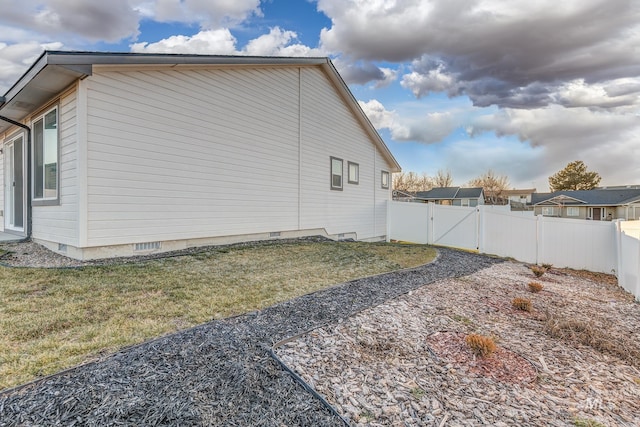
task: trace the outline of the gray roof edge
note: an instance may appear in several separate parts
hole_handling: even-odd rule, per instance
[[[583,200],[574,197],[563,195],[565,194],[558,194],[556,195],[539,201],[535,203],[534,202],[534,206],[545,203],[553,203],[555,202],[551,202],[555,199],[560,199],[564,198],[573,200],[577,202],[589,205],[589,203]]]
[[[0,103],[0,108],[8,102],[24,88],[47,64],[47,51],[44,51],[25,73],[9,88],[3,97],[4,98],[1,104]]]
[[[54,65],[74,65],[79,64],[108,65],[180,64],[192,65],[209,64],[213,65],[256,64],[266,64],[319,65],[330,61],[325,57],[288,57],[264,56],[218,55],[184,54],[162,53],[102,52],[80,51],[44,51],[48,59],[47,63]]]
[[[619,203],[622,205],[631,204],[635,203],[640,202],[640,195],[637,195],[630,198],[624,200]]]
[[[268,65],[284,64],[297,65],[321,65],[329,62],[328,57],[281,57],[214,55],[151,53],[110,52],[76,51],[45,50],[24,74],[7,91],[0,101],[0,108],[14,97],[47,65],[130,65],[161,64],[226,65],[259,64]]]

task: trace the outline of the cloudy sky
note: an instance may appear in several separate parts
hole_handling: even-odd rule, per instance
[[[489,169],[509,177],[513,187],[534,187],[546,192],[549,176],[576,159],[602,175],[602,185],[640,184],[640,0],[156,0],[0,0],[0,93],[4,93],[45,49],[291,56],[329,56],[405,171],[434,175],[438,169],[451,169],[455,184],[462,185]]]

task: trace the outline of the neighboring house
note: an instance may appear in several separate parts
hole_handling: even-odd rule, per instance
[[[640,219],[640,189],[602,189],[567,191],[562,191],[551,193],[534,193],[532,199],[535,214],[540,215],[579,219],[605,220],[622,219],[630,220]]]
[[[279,237],[325,234],[335,238],[350,237],[360,240],[382,240],[386,238],[386,202],[391,199],[391,174],[401,169],[328,58],[249,57],[46,51],[0,100],[1,191],[0,208],[4,214],[0,230],[26,237],[73,258],[86,259],[179,249],[194,246]]]
[[[501,193],[501,197],[505,198],[508,202],[510,204],[514,202],[524,205],[531,204],[532,196],[536,191],[535,187],[530,189],[521,189],[503,190]]]
[[[525,207],[526,205],[531,203],[531,195],[537,190],[535,189],[522,189],[500,190],[497,194],[491,191],[485,192],[485,204],[506,205],[511,205],[514,207]]]
[[[401,191],[402,190],[393,190],[392,195],[392,199],[395,201],[412,201],[415,199],[415,195],[413,193]]]
[[[484,204],[483,188],[471,188],[449,187],[440,187],[438,188],[434,188],[428,191],[416,192],[413,201],[418,202],[431,202],[442,205],[465,206],[469,206],[473,207]]]
[[[640,189],[640,185],[624,185],[620,186],[610,186],[596,187],[596,189],[610,190],[629,189]]]

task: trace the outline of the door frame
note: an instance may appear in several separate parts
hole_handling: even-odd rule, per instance
[[[594,220],[604,220],[606,215],[606,212],[604,208],[600,207],[590,207],[589,210],[590,218]],[[595,218],[595,211],[598,210],[600,214],[598,219]]]
[[[24,235],[26,230],[25,226],[27,219],[27,182],[27,142],[24,132],[19,132],[4,141],[3,147],[4,201],[4,231]],[[17,199],[22,205],[20,210],[22,218],[21,225],[16,226],[15,213],[16,193],[14,192],[15,184],[15,147],[19,140],[21,147],[20,153],[22,161],[21,164],[22,173],[21,180],[21,197]]]

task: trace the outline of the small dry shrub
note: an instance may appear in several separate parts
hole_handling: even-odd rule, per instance
[[[489,357],[496,349],[496,345],[493,338],[484,336],[477,334],[470,334],[465,337],[465,342],[476,356],[483,358]]]
[[[528,285],[529,291],[533,293],[537,293],[543,290],[544,286],[541,283],[537,282],[530,282]]]
[[[532,305],[531,300],[524,298],[517,297],[512,300],[512,306],[517,309],[523,311],[530,312],[532,309]]]
[[[535,276],[536,277],[541,277],[547,270],[546,268],[535,265],[530,267],[531,270]]]
[[[545,270],[550,270],[553,266],[552,264],[548,263],[543,263],[542,266]]]

